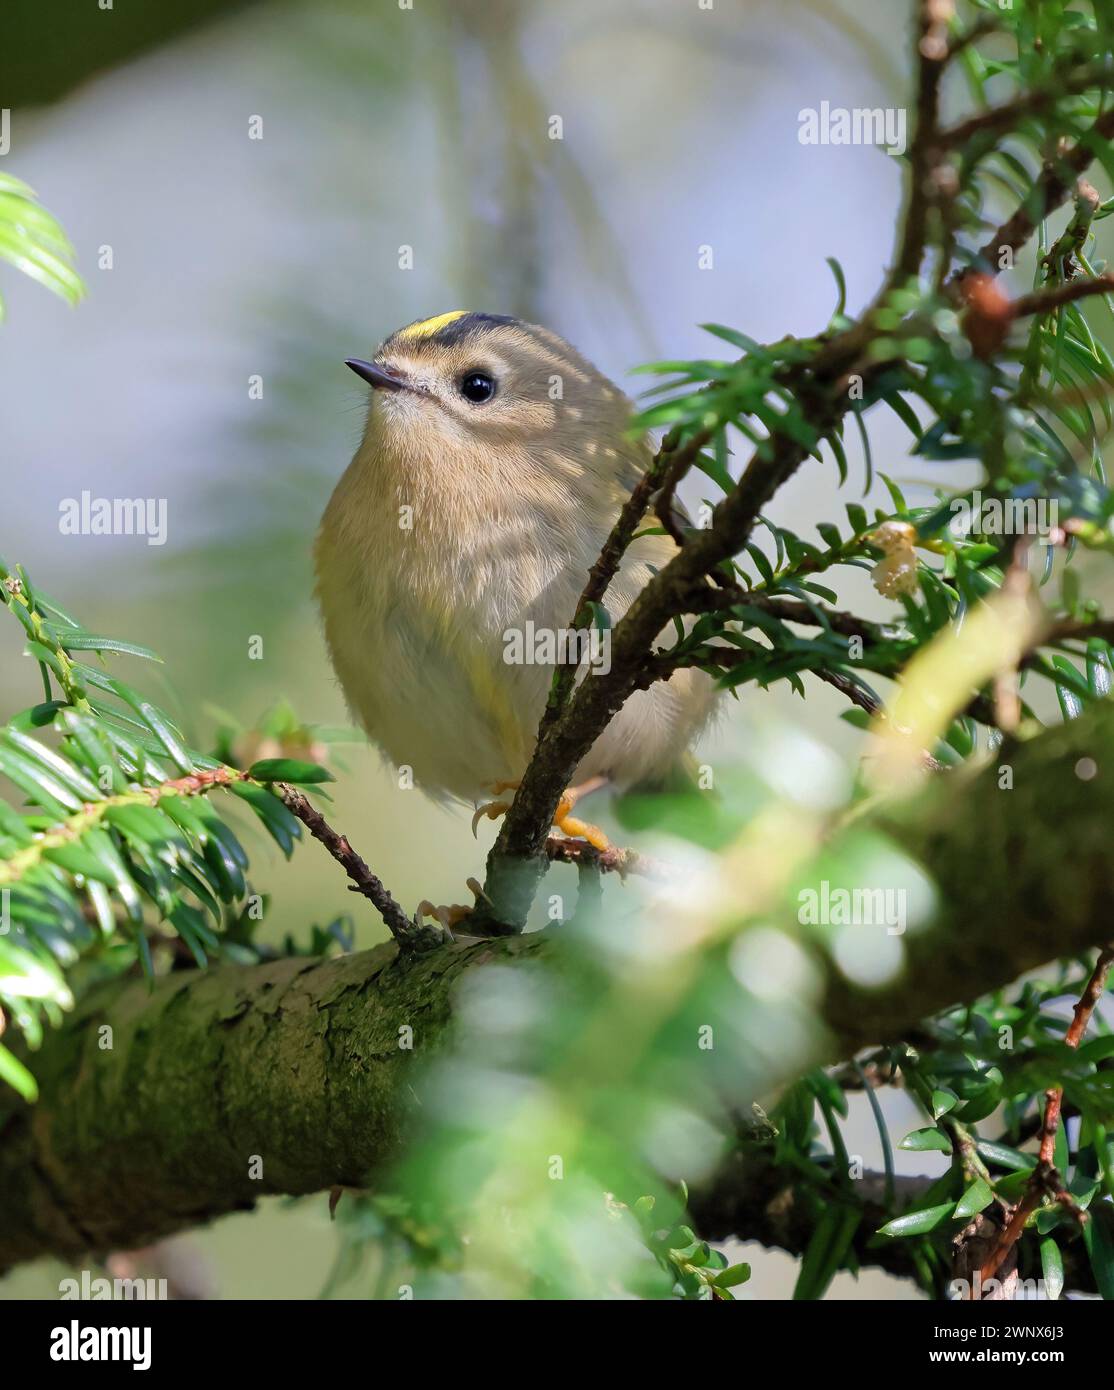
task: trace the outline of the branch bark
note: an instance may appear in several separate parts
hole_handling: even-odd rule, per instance
[[[264,965],[172,973],[149,990],[144,981],[105,985],[90,995],[34,1059],[41,1101],[31,1108],[9,1094],[0,1101],[0,1268],[47,1253],[70,1257],[140,1244],[253,1203],[260,1195],[372,1184],[401,1149],[421,1064],[446,1046],[452,1019],[451,989],[462,974],[492,961],[511,966],[544,959],[559,971],[564,947],[559,929],[491,941],[464,940],[424,954],[399,957],[393,945],[331,961],[288,959]],[[828,1032],[815,1063],[849,1057],[865,1045],[901,1038],[926,1016],[1011,982],[1053,958],[1079,954],[1105,942],[1114,908],[1114,861],[1108,853],[1108,828],[1114,817],[1114,702],[1106,702],[1012,751],[1013,789],[999,790],[997,767],[935,780],[909,804],[877,811],[871,821],[926,867],[940,897],[932,921],[903,937],[904,970],[881,991],[849,982],[830,953],[827,935],[801,928],[799,941],[825,985],[815,1007]],[[790,1073],[773,1070],[763,1080],[773,1089],[800,1071],[799,1054]],[[1074,770],[1083,757],[1094,760],[1100,775],[1082,781]],[[403,1027],[414,1029],[414,1050],[399,1045]],[[771,1037],[767,1056],[794,1055]]]
[[[481,906],[473,918],[475,926],[499,935],[521,930],[546,866],[544,844],[561,794],[571,783],[577,765],[639,682],[655,639],[672,616],[682,612],[695,584],[743,547],[766,503],[807,457],[807,449],[795,440],[779,435],[768,453],[755,451],[737,485],[715,508],[710,528],[690,533],[680,551],[646,586],[613,631],[610,672],[580,682],[560,718],[542,729],[536,748],[488,858],[485,892],[492,909]],[[819,392],[814,399],[814,418],[821,431],[836,418],[841,408]]]
[[[439,928],[424,926],[410,920],[378,876],[373,873],[345,836],[334,830],[303,793],[290,785],[280,783],[275,785],[275,791],[291,813],[306,826],[310,833],[344,869],[351,882],[350,889],[367,898],[375,907],[402,950],[428,950],[440,943],[443,934]]]

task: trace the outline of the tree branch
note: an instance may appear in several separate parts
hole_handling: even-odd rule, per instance
[[[474,925],[500,934],[521,929],[545,867],[544,844],[558,802],[582,758],[637,685],[655,639],[671,617],[684,611],[685,600],[697,583],[743,546],[766,503],[808,454],[798,441],[779,435],[753,454],[737,486],[716,506],[710,527],[690,533],[678,553],[647,585],[612,632],[611,671],[584,680],[575,689],[561,717],[543,725],[535,751],[489,855],[485,893],[492,907],[476,909]],[[828,424],[841,411],[817,393],[812,411],[816,419]]]
[[[1096,189],[1085,179],[1081,177],[1076,184],[1073,215],[1064,231],[1048,251],[1043,262],[1050,277],[1060,274],[1062,279],[1068,279],[1075,271],[1077,261],[1090,234],[1092,222],[1101,205],[1101,197]]]
[[[662,486],[655,504],[655,512],[663,527],[678,545],[683,545],[686,535],[678,524],[674,508],[674,501],[677,488],[706,444],[714,437],[715,430],[703,429],[693,435],[675,452],[664,475]]]
[[[535,749],[487,861],[484,899],[473,918],[476,928],[499,934],[522,929],[546,864],[543,847],[556,808],[580,761],[643,678],[655,639],[667,622],[684,611],[685,598],[744,547],[763,508],[811,452],[798,438],[775,432],[756,449],[738,483],[715,508],[710,527],[685,535],[678,554],[649,583],[613,631],[611,672],[574,684],[575,671],[560,670],[539,728]],[[918,86],[916,126],[910,150],[911,186],[896,260],[871,308],[855,324],[831,337],[811,360],[788,373],[784,385],[795,395],[807,422],[821,438],[834,427],[850,406],[845,374],[870,342],[877,312],[891,289],[919,272],[925,253],[931,208],[948,194],[934,177],[940,153],[939,126],[940,87],[949,54],[949,25],[955,11],[951,0],[920,0],[916,30]],[[696,443],[695,437],[666,465],[660,457],[629,499],[584,592],[607,586],[649,497],[666,474],[674,484],[691,461],[685,455]],[[575,621],[583,622],[583,603]]]
[[[372,1182],[401,1148],[419,1074],[414,1067],[444,1047],[452,1014],[450,994],[461,973],[485,965],[544,961],[559,971],[565,950],[560,928],[496,941],[462,940],[426,954],[400,957],[393,945],[331,961],[289,959],[257,966],[174,972],[149,987],[142,981],[109,984],[90,994],[33,1059],[42,1096],[32,1108],[9,1092],[0,1098],[0,1267],[49,1252],[66,1256],[133,1246],[250,1204],[265,1193],[300,1193]],[[853,982],[832,954],[832,934],[799,927],[797,941],[821,985],[813,1008],[826,1033],[810,1061],[817,1064],[851,1056],[866,1045],[894,1040],[943,1008],[1006,985],[1050,960],[1101,945],[1114,912],[1114,862],[1108,852],[1108,827],[1114,820],[1114,777],[1080,780],[1074,769],[1081,757],[1114,766],[1114,702],[1100,702],[1079,718],[1049,731],[1012,752],[1013,790],[999,790],[997,768],[933,780],[914,803],[880,809],[870,821],[931,874],[939,897],[931,920],[901,938],[905,969],[882,989]],[[769,1035],[764,1083],[775,1089],[811,1062]],[[414,1051],[399,1046],[403,1025],[414,1029]],[[262,1173],[253,1178],[252,1155],[262,1158]]]
[[[1111,81],[1112,73],[1109,63],[1083,65],[1062,73],[1055,83],[1023,93],[1014,100],[977,113],[951,127],[941,131],[939,137],[941,145],[960,150],[972,140],[987,135],[995,135],[1014,130],[1026,120],[1054,108],[1064,97],[1103,87]]]
[[[918,12],[916,39],[917,88],[917,114],[913,139],[909,150],[910,176],[909,201],[904,215],[901,245],[887,282],[887,291],[918,273],[923,258],[928,231],[928,218],[937,193],[933,176],[935,165],[940,153],[939,108],[941,83],[949,57],[948,26],[955,9],[950,0],[921,0]]]
[[[441,928],[417,924],[409,918],[382,882],[355,851],[345,836],[335,831],[303,793],[288,785],[279,783],[274,788],[289,811],[306,826],[310,833],[341,866],[352,881],[351,890],[367,898],[375,907],[402,951],[428,950],[441,944],[444,938]]]
[[[1065,153],[1046,163],[1031,193],[980,249],[977,257],[995,273],[1004,268],[1003,253],[1008,252],[1011,257],[1032,237],[1039,222],[1063,205],[1074,188],[1079,177],[1089,168],[1095,157],[1097,144],[1109,142],[1114,135],[1114,106],[1096,119],[1089,132]],[[966,270],[952,281],[960,283],[972,270]]]
[[[1034,291],[1018,297],[1009,304],[1011,318],[1043,314],[1053,311],[1062,305],[1090,295],[1114,291],[1114,273],[1107,272],[1092,278],[1075,278],[1066,283]]]
[[[139,787],[88,803],[68,817],[38,834],[30,844],[0,862],[0,886],[17,883],[43,863],[48,851],[74,844],[91,828],[101,825],[112,811],[129,806],[158,806],[162,801],[177,797],[193,797],[250,780],[246,774],[232,768],[221,767],[214,769],[200,769],[187,775],[167,780],[150,787]]]
[[[580,867],[593,867],[604,873],[617,873],[622,880],[631,874],[655,880],[667,881],[676,877],[676,872],[672,867],[660,860],[631,849],[613,845],[605,850],[599,850],[584,840],[549,836],[546,842],[545,851],[549,861],[575,864]]]
[[[1029,1218],[1042,1203],[1047,1194],[1074,1206],[1074,1202],[1063,1186],[1063,1179],[1055,1170],[1055,1147],[1063,1096],[1063,1087],[1052,1087],[1046,1091],[1039,1157],[1023,1195],[1012,1211],[998,1242],[983,1266],[981,1276],[984,1283],[995,1277],[1003,1262],[1020,1239]],[[1107,946],[1100,953],[1085,990],[1073,1010],[1073,1018],[1065,1037],[1065,1044],[1072,1049],[1078,1048],[1091,1017],[1103,994],[1114,959],[1114,946]]]

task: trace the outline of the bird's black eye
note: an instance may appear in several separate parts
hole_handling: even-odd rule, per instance
[[[495,393],[496,388],[494,379],[487,373],[479,371],[471,371],[464,375],[460,382],[460,392],[468,400],[474,403],[482,403],[488,401]]]

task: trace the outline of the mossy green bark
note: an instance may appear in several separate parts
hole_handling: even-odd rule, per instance
[[[1053,728],[1020,746],[1003,750],[975,777],[962,772],[936,776],[916,799],[871,817],[873,826],[887,835],[930,873],[938,897],[929,928],[903,936],[907,969],[883,991],[854,989],[839,973],[831,971],[824,1016],[840,1038],[859,1045],[900,1035],[912,1022],[1010,982],[1051,959],[1074,956],[1114,939],[1114,701],[1096,703],[1080,718]]]
[[[4,1195],[0,1217],[0,1267],[47,1252],[69,1256],[139,1244],[231,1210],[249,1208],[261,1194],[302,1194],[337,1184],[362,1186],[400,1146],[407,1108],[403,1095],[417,1068],[440,1046],[450,1016],[452,983],[460,973],[492,955],[493,943],[473,942],[400,962],[393,945],[333,960],[288,959],[253,967],[222,967],[170,974],[150,988],[141,980],[96,990],[32,1060],[41,1091],[37,1105],[27,1106],[9,1094],[0,1103],[0,1162]],[[544,943],[525,938],[493,946],[503,955],[533,953]]]
[[[106,986],[89,996],[32,1060],[42,1096],[32,1108],[8,1094],[0,1098],[0,1268],[49,1252],[69,1256],[137,1245],[276,1193],[301,1194],[336,1185],[365,1185],[400,1151],[419,1067],[444,1046],[452,1015],[452,987],[461,974],[492,960],[507,964],[544,955],[561,970],[561,934],[558,928],[532,935],[458,943],[400,961],[393,945],[330,961],[292,959],[251,967],[224,967],[171,974],[150,989],[141,981]],[[911,803],[879,809],[865,821],[903,847],[934,879],[938,897],[933,919],[902,939],[906,969],[880,990],[856,986],[837,968],[824,933],[802,926],[798,939],[825,983],[815,1008],[827,1027],[818,1037],[816,1063],[847,1056],[867,1044],[893,1040],[941,1008],[982,995],[1057,957],[1078,955],[1114,937],[1114,703],[1102,702],[1079,718],[1001,756],[980,774],[941,774]],[[792,1077],[772,1072],[762,1080],[772,1090]],[[763,1055],[779,1056],[772,1040]]]

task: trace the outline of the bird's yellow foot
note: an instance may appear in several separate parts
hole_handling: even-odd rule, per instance
[[[471,824],[474,838],[477,834],[477,828],[480,820],[484,818],[495,820],[506,813],[510,808],[511,802],[507,800],[494,800],[480,805],[475,809]],[[516,791],[519,785],[518,781],[496,781],[487,785],[497,798],[500,793],[507,791]]]
[[[594,790],[607,779],[594,779],[578,788],[570,788],[561,799],[554,817],[554,824],[565,836],[582,839],[601,852],[610,849],[610,842],[604,831],[595,825],[575,817],[571,813],[578,800],[589,791]]]
[[[422,900],[418,905],[416,915],[418,919],[424,916],[431,917],[439,923],[451,937],[454,928],[473,913],[474,906],[458,905],[436,906],[428,900]],[[474,878],[466,879],[467,886],[477,900],[484,896],[482,885]]]
[[[570,814],[580,799],[606,785],[608,778],[597,776],[576,787],[569,788],[560,801],[554,819],[554,825],[566,836],[583,839],[602,852],[610,848],[610,843],[606,835],[599,827],[575,817]],[[479,821],[484,818],[496,820],[510,809],[510,801],[496,800],[478,806],[472,818],[472,829],[475,836]],[[490,789],[497,795],[501,792],[518,789],[518,782],[494,782]]]

